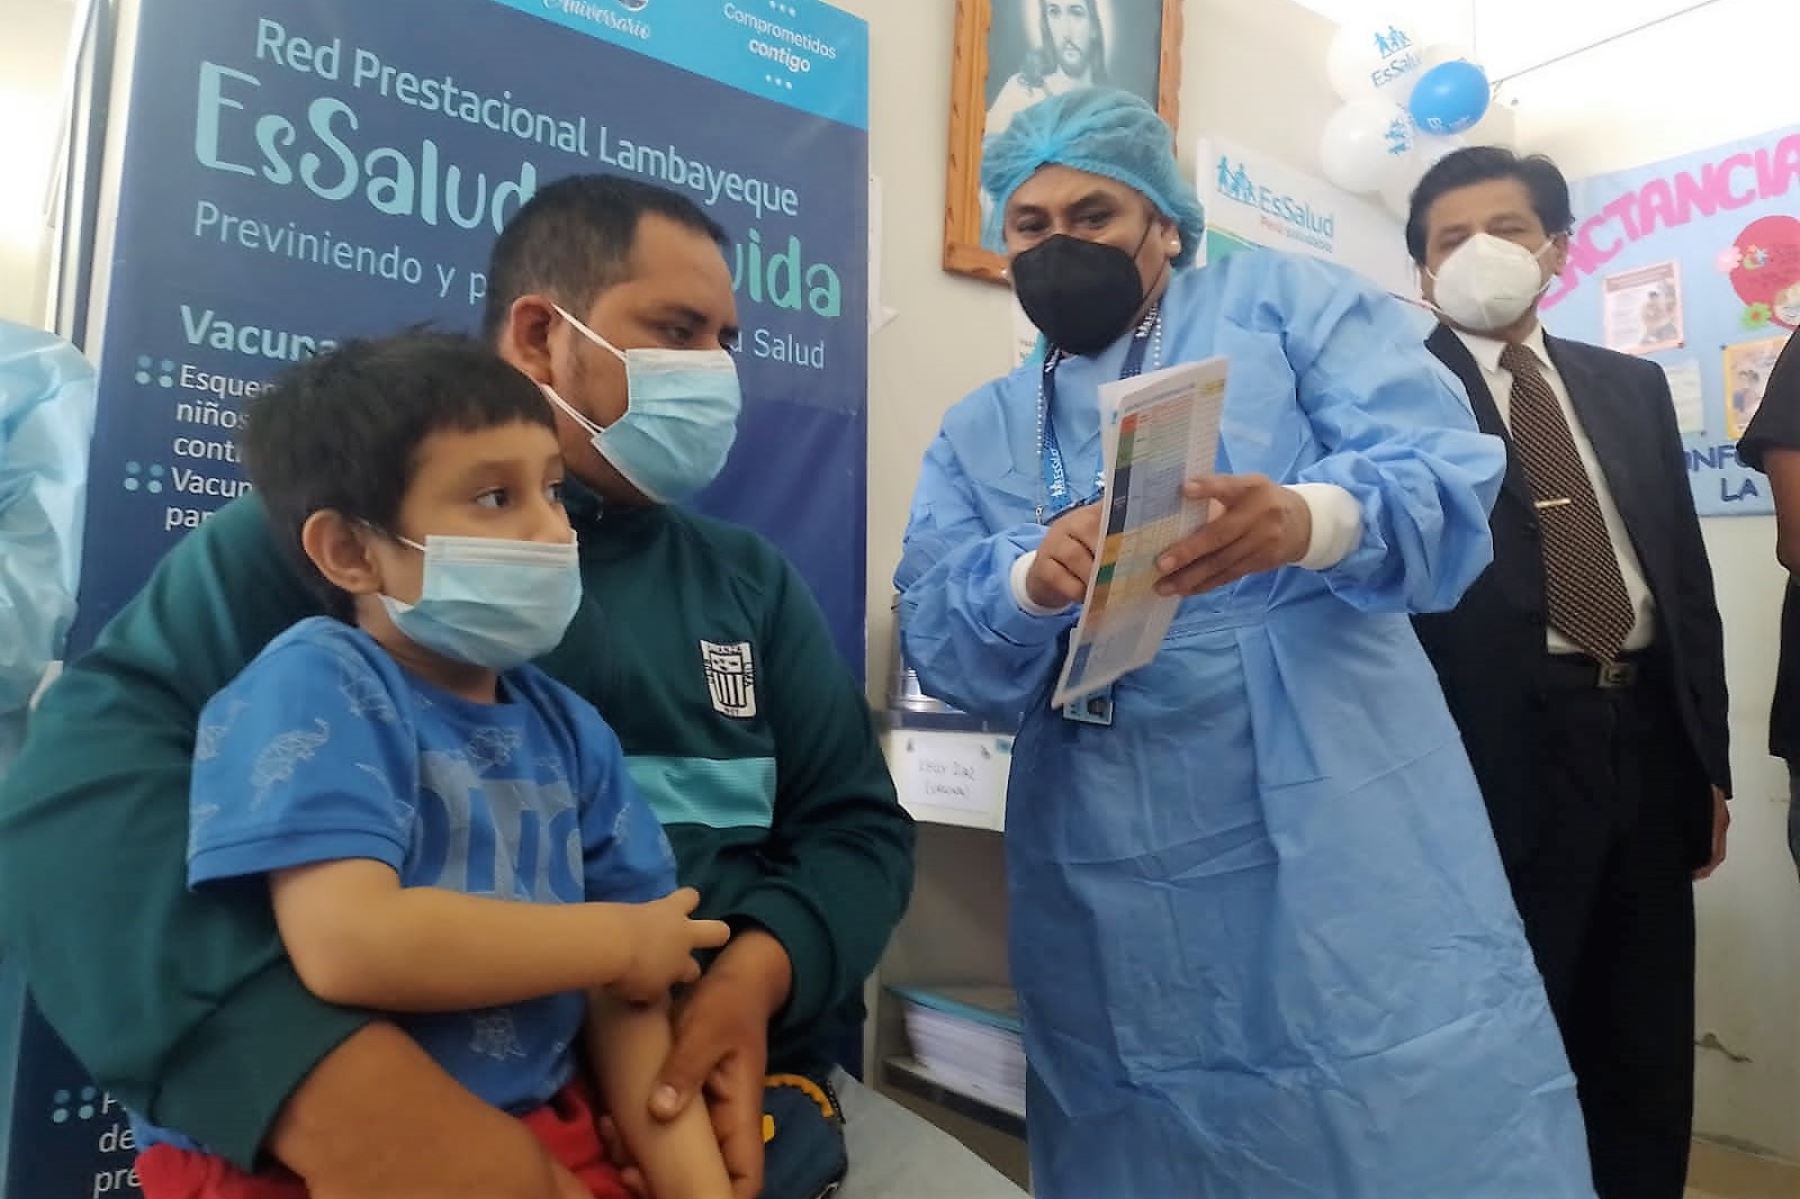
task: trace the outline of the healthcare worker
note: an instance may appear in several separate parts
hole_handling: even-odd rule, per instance
[[[1593,1194],[1574,1086],[1459,737],[1405,614],[1449,607],[1490,560],[1487,515],[1505,468],[1501,445],[1478,433],[1464,395],[1426,353],[1400,305],[1331,266],[1273,253],[1246,252],[1191,272],[1204,217],[1171,152],[1171,131],[1137,98],[1091,90],[1043,101],[986,144],[983,169],[1019,299],[1052,346],[1045,361],[983,387],[951,411],[925,460],[898,575],[905,654],[929,692],[971,712],[1022,717],[1008,798],[1013,968],[1026,1026],[1033,1192],[1044,1199],[1559,1199]],[[1101,444],[1099,386],[1123,376],[1221,355],[1231,364],[1216,473],[1187,487],[1213,504],[1214,519],[1158,562],[1167,589],[1186,598],[1156,660],[1073,713],[1052,710],[1048,698],[1092,568]]]
[[[0,775],[4,775],[21,742],[26,709],[49,663],[58,655],[74,612],[89,450],[95,411],[94,370],[73,346],[53,334],[0,319]]]

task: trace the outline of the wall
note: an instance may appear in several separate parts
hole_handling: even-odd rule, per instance
[[[1007,294],[996,286],[945,274],[940,267],[955,0],[832,0],[869,21],[871,32],[871,172],[883,181],[885,217],[881,246],[884,301],[897,315],[872,338],[870,359],[868,635],[871,695],[885,696],[892,643],[891,579],[920,460],[946,408],[977,385],[1009,368]]]
[[[1725,623],[1732,706],[1733,767],[1737,790],[1728,865],[1698,890],[1700,930],[1698,1124],[1701,1134],[1800,1160],[1800,896],[1784,833],[1788,802],[1785,769],[1765,753],[1783,577],[1773,557],[1774,520],[1766,518],[1709,519],[1704,525]],[[1800,122],[1800,94],[1793,90],[1792,48],[1800,37],[1800,7],[1787,0],[1722,0],[1706,9],[1525,77],[1505,90],[1515,100],[1521,145],[1553,155],[1572,178],[1625,169]]]
[[[0,318],[33,325],[43,324],[47,232],[44,205],[57,126],[59,91],[73,8],[66,0],[0,0],[0,115],[0,163],[4,163],[4,186],[0,186]]]

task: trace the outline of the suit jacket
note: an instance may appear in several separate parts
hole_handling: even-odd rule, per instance
[[[1656,611],[1655,650],[1665,665],[1653,677],[1670,680],[1690,754],[1682,785],[1684,828],[1696,866],[1710,857],[1711,783],[1730,793],[1726,689],[1722,627],[1666,376],[1655,363],[1578,342],[1546,337],[1546,347],[1586,433],[1643,568]],[[1552,799],[1541,779],[1546,732],[1542,674],[1546,662],[1547,609],[1540,526],[1525,469],[1476,360],[1452,330],[1440,324],[1426,344],[1463,381],[1481,429],[1508,442],[1508,470],[1491,518],[1495,560],[1452,612],[1416,617],[1414,626],[1435,666],[1482,787],[1509,873],[1529,858]]]

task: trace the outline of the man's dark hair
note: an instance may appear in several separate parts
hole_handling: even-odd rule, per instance
[[[329,584],[301,548],[301,528],[316,511],[331,510],[380,530],[391,530],[418,467],[417,452],[431,434],[445,430],[467,432],[523,422],[555,428],[549,406],[533,382],[486,347],[466,336],[416,330],[378,340],[354,341],[290,368],[269,388],[250,400],[241,441],[246,474],[262,501],[277,539],[337,618],[348,620],[353,611],[351,597]]]
[[[1503,179],[1516,179],[1527,188],[1534,211],[1548,234],[1554,236],[1571,232],[1574,222],[1568,182],[1552,160],[1544,155],[1521,156],[1504,147],[1480,146],[1453,151],[1429,169],[1413,191],[1405,242],[1414,262],[1423,265],[1427,258],[1428,216],[1432,205],[1446,193],[1476,184]]]
[[[1061,65],[1049,23],[1048,0],[1039,0],[1038,7],[1040,19],[1039,46],[1027,53],[1020,73],[1026,84],[1033,88],[1042,88],[1049,77],[1059,72]],[[1098,7],[1094,0],[1083,0],[1087,4],[1093,35],[1087,48],[1091,85],[1097,87],[1109,86],[1105,31]]]
[[[723,249],[730,243],[727,231],[685,195],[655,185],[614,176],[592,174],[567,177],[542,188],[510,220],[495,243],[489,260],[483,336],[491,342],[500,334],[514,302],[524,294],[547,293],[575,314],[584,314],[601,292],[627,279],[638,226],[644,214],[653,213],[710,238]]]

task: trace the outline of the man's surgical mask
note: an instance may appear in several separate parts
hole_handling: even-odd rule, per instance
[[[1541,259],[1554,243],[1549,241],[1535,253],[1514,242],[1483,232],[1475,234],[1452,252],[1435,273],[1426,272],[1434,280],[1435,309],[1456,325],[1477,333],[1493,333],[1517,323],[1550,285],[1541,267]]]
[[[560,544],[478,537],[428,536],[424,546],[403,537],[394,539],[424,554],[423,586],[419,599],[410,605],[384,594],[379,597],[395,627],[413,642],[448,659],[498,671],[509,670],[546,654],[560,643],[579,606],[582,590],[576,540]]]
[[[585,337],[625,362],[628,385],[627,412],[605,429],[585,417],[546,384],[544,394],[590,434],[595,450],[646,498],[662,504],[686,501],[717,479],[734,443],[743,399],[734,359],[724,350],[700,351],[651,348],[620,350],[558,305],[555,310]]]

